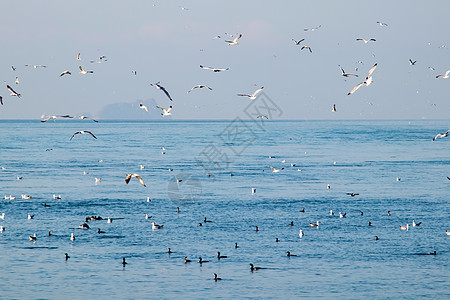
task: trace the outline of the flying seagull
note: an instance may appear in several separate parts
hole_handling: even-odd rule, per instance
[[[16,76],[15,83],[16,84],[18,85],[19,83],[19,78],[17,77]]]
[[[243,96],[248,97],[252,100],[256,99],[257,94],[261,92],[264,87],[261,87],[261,88],[257,90],[252,94],[251,95],[245,94],[236,94],[239,96]]]
[[[148,107],[141,103],[139,106],[141,107],[139,108],[146,110],[147,113],[148,111]]]
[[[320,28],[321,26],[320,24],[318,27],[310,28],[305,28],[304,31],[314,31]]]
[[[81,54],[82,53],[78,53],[77,56],[77,60],[81,60],[80,56]]]
[[[336,112],[336,105],[334,104],[333,103],[332,112]]]
[[[311,52],[309,53],[312,53],[312,49],[308,46],[305,46],[305,45],[301,47],[301,50],[307,49]]]
[[[409,58],[409,62],[411,66],[415,65],[417,61],[413,61],[410,59]]]
[[[376,23],[380,25],[381,26],[388,26],[388,24],[386,23],[382,23],[384,22],[377,21]]]
[[[268,166],[272,169],[272,173],[277,173],[284,169],[285,168],[277,169],[276,169],[270,165]]]
[[[87,119],[89,119],[95,122],[99,122],[98,121],[92,118],[85,116],[78,116],[78,118],[82,120]]]
[[[67,75],[71,75],[71,72],[67,70],[63,71],[59,76],[61,77],[67,74]]]
[[[0,104],[3,105],[3,98],[4,97],[0,96]]]
[[[137,178],[144,187],[146,187],[146,186],[142,178],[137,174],[127,174],[125,180],[126,184],[128,184],[132,177],[133,177]]]
[[[20,97],[22,95],[14,91],[14,89],[8,85],[7,84],[7,89],[11,92],[10,96],[17,96],[19,99]]]
[[[366,40],[362,38],[358,38],[356,39],[357,41],[360,40],[362,41],[366,44],[371,41],[376,41],[376,39],[372,38],[368,40]]]
[[[42,65],[30,65],[26,64],[25,66],[32,67],[36,69],[37,68],[41,67],[45,68],[48,66]]]
[[[365,81],[360,83],[353,88],[348,94],[349,95],[353,94],[356,90],[357,90],[363,85],[367,86],[371,84],[372,83],[372,79],[371,75],[377,66],[377,63],[374,64],[374,65],[369,71],[365,79]]]
[[[92,71],[86,71],[80,66],[79,65],[80,72],[78,73],[82,74],[95,73]]]
[[[73,116],[65,115],[59,115],[55,116],[49,116],[46,118],[42,120],[41,121],[41,122],[45,122],[51,119],[62,118],[74,118]],[[46,117],[43,114],[42,118]]]
[[[291,40],[293,41],[295,45],[299,45],[301,42],[305,40],[306,39],[301,39],[298,41],[297,41],[293,39]]]
[[[159,82],[155,83],[151,83],[150,85],[156,87],[158,89],[162,90],[166,95],[169,99],[170,101],[174,101],[173,100],[166,89],[158,83],[161,83]]]
[[[226,71],[230,69],[228,68],[217,68],[207,67],[200,65],[201,68],[207,70],[212,70],[213,72],[217,72]]]
[[[433,139],[434,142],[437,138],[443,138],[448,136],[450,132],[450,129],[445,132],[443,133],[438,133]]]
[[[155,107],[159,108],[163,110],[163,113],[161,114],[163,117],[171,115],[172,106],[169,106],[169,108],[167,110],[162,107],[158,106]]]
[[[443,77],[441,78],[445,78],[444,79],[449,77],[450,71],[450,70],[447,70],[444,75],[437,75],[436,78]]]
[[[97,139],[92,132],[88,131],[78,131],[74,133],[70,139],[71,141],[75,135],[80,134],[90,134],[93,138]]]
[[[347,73],[345,72],[343,68],[339,65],[338,65],[342,73],[341,75],[345,77],[352,76],[358,77],[358,76],[357,74]]]
[[[228,45],[238,45],[238,42],[237,42],[242,36],[242,34],[239,34],[235,39],[231,41],[230,40],[226,40],[224,41],[228,43]]]
[[[195,89],[200,88],[209,88],[207,89],[211,90],[213,89],[208,86],[204,85],[197,85],[193,87],[186,93],[189,93]]]

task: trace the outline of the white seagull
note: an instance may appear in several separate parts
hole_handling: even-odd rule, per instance
[[[248,97],[252,100],[256,99],[257,94],[261,92],[264,87],[261,87],[252,94],[251,95],[245,94],[236,94],[239,96],[243,96]]]
[[[376,41],[376,39],[372,38],[368,40],[366,40],[362,38],[358,38],[355,40],[359,41],[360,40],[364,42],[366,44],[371,41]]]
[[[59,76],[60,77],[64,76],[65,75],[71,75],[71,72],[68,70],[66,70],[62,72]]]
[[[304,31],[314,31],[320,28],[321,26],[320,24],[319,26],[312,28],[305,28]]]
[[[8,85],[7,84],[7,89],[11,92],[10,96],[17,96],[19,99],[21,96],[22,95],[14,91],[14,89]]]
[[[137,178],[144,187],[146,187],[146,186],[142,178],[137,174],[127,174],[125,180],[126,184],[128,184],[132,177],[133,177]]]
[[[384,22],[377,21],[376,23],[380,25],[381,27],[384,26],[388,26],[388,24],[386,23],[382,23]]]
[[[450,70],[448,70],[444,73],[446,74],[441,75],[437,75],[436,78],[442,77],[444,79],[448,78],[450,73]]]
[[[347,77],[349,76],[353,76],[358,77],[358,76],[357,74],[347,73],[345,72],[343,68],[339,65],[338,65],[342,73],[341,76]]]
[[[293,39],[291,40],[293,41],[295,45],[299,45],[301,42],[305,40],[306,39],[301,39],[298,41],[297,41]]]
[[[150,223],[152,224],[152,229],[155,230],[155,229],[159,229],[163,228],[163,225],[159,225],[155,224],[155,222]]]
[[[217,72],[226,71],[230,69],[228,68],[216,68],[208,67],[200,65],[200,68],[207,70],[212,70],[213,72]]]
[[[281,171],[282,170],[284,170],[284,168],[278,169],[276,169],[270,165],[268,166],[272,169],[272,173],[277,173]]]
[[[82,74],[95,73],[92,71],[86,71],[80,66],[79,65],[80,72],[78,73]]]
[[[434,142],[437,138],[443,138],[448,136],[450,132],[450,130],[445,131],[447,132],[442,133],[438,133],[433,139]]]
[[[139,106],[142,110],[143,108],[147,113],[148,111],[148,107],[141,103]]]
[[[227,43],[229,44],[227,45],[238,45],[238,42],[237,42],[242,36],[242,34],[239,34],[235,39],[231,41],[227,40],[224,41]]]
[[[26,64],[25,66],[32,67],[36,69],[37,68],[41,67],[45,68],[48,66],[42,65],[30,65]]]
[[[301,50],[307,49],[311,52],[309,53],[312,53],[312,49],[308,46],[305,46],[305,45],[301,47]]]
[[[15,84],[19,84],[19,79],[20,78],[16,77],[15,82]]]
[[[46,118],[44,117],[46,116],[42,115],[41,118],[45,118],[45,119],[41,120],[41,122],[45,122],[51,119],[64,118],[73,118],[73,116],[65,115],[50,116],[46,117]]]
[[[163,113],[161,114],[163,117],[171,115],[172,106],[168,106],[170,107],[166,110],[165,108],[158,106],[155,107],[159,108],[163,110]]]
[[[88,131],[78,131],[74,133],[70,139],[71,141],[75,135],[80,134],[90,134],[93,138],[97,139],[92,132]]]
[[[158,83],[161,83],[159,82],[155,83],[151,83],[150,85],[156,87],[158,89],[162,90],[166,95],[169,99],[170,101],[174,101],[173,100],[166,89]]]
[[[87,119],[89,119],[95,122],[99,122],[98,121],[92,118],[85,116],[78,116],[78,118],[82,120]]]
[[[189,93],[195,89],[200,88],[208,88],[206,89],[212,90],[212,88],[206,85],[197,85],[193,87],[186,93]]]
[[[304,235],[303,230],[300,229],[299,233],[299,237],[302,238]]]
[[[360,83],[353,88],[348,94],[349,95],[353,94],[356,90],[357,90],[363,85],[367,86],[371,84],[373,82],[372,79],[371,75],[377,66],[377,63],[374,64],[374,65],[369,71],[365,79],[365,81]]]

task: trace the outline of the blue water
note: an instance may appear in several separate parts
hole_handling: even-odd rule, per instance
[[[7,168],[0,171],[0,213],[5,213],[5,220],[0,220],[6,231],[0,234],[1,298],[113,298],[117,299],[200,298],[336,298],[355,299],[412,298],[449,299],[448,286],[450,267],[450,237],[444,233],[450,229],[450,180],[450,137],[432,141],[435,135],[450,128],[450,121],[292,121],[263,123],[218,121],[130,122],[100,122],[55,120],[44,123],[37,121],[0,121],[0,165]],[[77,229],[86,216],[113,217],[113,222],[91,221],[89,230]],[[127,186],[124,181],[126,173],[139,173],[148,187],[143,187],[134,177]],[[97,138],[79,134],[69,141],[72,134],[79,130],[91,130]],[[162,229],[152,230],[151,221],[165,225]],[[251,273],[249,263],[265,268]],[[272,174],[269,165],[285,170]],[[320,221],[320,228],[311,228],[308,223]],[[16,195],[16,200],[3,200],[4,195]],[[217,260],[217,250],[229,258]],[[200,265],[197,261],[199,256],[210,262]],[[213,272],[223,279],[218,282],[213,281]],[[28,237],[35,233],[38,239],[32,243]],[[423,224],[411,228],[412,219]],[[30,200],[21,199],[21,194],[32,195]],[[54,200],[52,194],[61,194],[62,200]],[[347,218],[339,218],[338,212],[347,212]],[[285,251],[289,251],[298,256],[287,258]],[[186,256],[193,261],[186,265],[182,259]],[[27,220],[27,213],[35,214],[34,220]],[[205,217],[213,222],[200,225]],[[74,242],[69,239],[72,232],[77,236]],[[437,250],[437,255],[421,255]],[[409,231],[399,230],[408,223]],[[95,184],[95,177],[101,177],[101,183]],[[302,239],[298,235],[301,228],[305,234]],[[121,266],[123,256],[129,264]],[[347,192],[360,193],[353,198]],[[106,232],[98,235],[97,227]],[[153,217],[146,221],[145,213]],[[65,262],[64,253],[71,257]],[[169,246],[173,254],[166,253]]]

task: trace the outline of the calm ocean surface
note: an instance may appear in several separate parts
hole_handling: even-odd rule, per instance
[[[435,135],[450,128],[450,121],[275,121],[260,123],[235,121],[103,122],[55,120],[44,123],[37,121],[0,121],[0,166],[7,168],[0,171],[0,212],[6,215],[0,223],[6,230],[0,234],[1,299],[70,298],[158,299],[163,298],[281,298],[410,299],[414,298],[450,299],[450,237],[445,234],[450,227],[450,137],[431,141]],[[89,230],[78,229],[87,216],[112,217],[113,222],[91,220]],[[145,188],[134,177],[127,186],[124,181],[126,173],[138,173],[147,184]],[[73,133],[80,130],[91,130],[98,139],[79,134],[69,141]],[[162,229],[152,230],[151,221],[165,225]],[[265,268],[251,273],[249,263]],[[274,174],[268,165],[284,170]],[[228,257],[218,261],[217,250]],[[213,272],[223,279],[218,282],[213,281]],[[38,238],[34,243],[28,239],[35,232]],[[4,200],[5,195],[17,196],[15,200]],[[31,200],[22,199],[21,194],[32,195]],[[27,213],[35,214],[34,220],[27,220]],[[198,264],[199,256],[210,263]],[[319,229],[309,226],[319,220]],[[339,218],[338,212],[347,213],[346,218]],[[60,200],[53,199],[53,194],[63,196]],[[422,225],[412,228],[412,220]],[[409,223],[409,231],[399,229]],[[185,255],[193,261],[185,265]],[[298,256],[287,257],[286,250]],[[122,267],[123,256],[129,264]],[[360,193],[353,198],[347,192]],[[436,251],[438,255],[420,255]],[[71,257],[66,261],[63,253],[68,253]],[[96,184],[95,177],[101,178],[101,183]],[[77,239],[70,241],[72,231]],[[98,235],[98,227],[106,233]],[[213,222],[202,223],[205,217]],[[145,213],[153,217],[146,221]],[[299,238],[300,228],[305,236]],[[166,253],[169,246],[173,254]]]

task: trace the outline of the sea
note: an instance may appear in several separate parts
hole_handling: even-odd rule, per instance
[[[4,230],[0,235],[0,298],[5,299],[281,299],[449,299],[450,257],[450,204],[450,137],[433,139],[435,135],[450,128],[448,120],[306,121],[236,120],[208,121],[132,121],[50,120],[44,123],[37,120],[0,120],[0,214],[6,213],[0,223]],[[134,176],[127,185],[126,174],[138,174],[145,183],[145,187]],[[73,134],[79,131],[90,131],[97,139],[87,134]],[[91,215],[103,219],[85,221]],[[164,227],[153,230],[151,222]],[[80,229],[84,222],[90,229]],[[214,272],[222,280],[214,280]],[[252,271],[250,265],[261,268]]]

